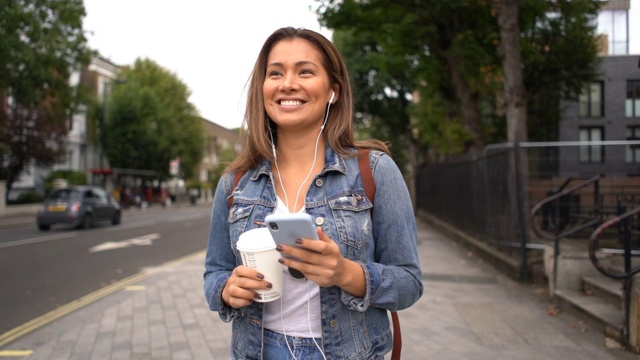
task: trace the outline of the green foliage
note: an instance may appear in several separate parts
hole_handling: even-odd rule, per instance
[[[595,29],[591,19],[596,17],[601,2],[590,0],[573,0],[549,1],[527,0],[523,4],[521,14],[523,71],[525,86],[529,94],[528,129],[530,140],[545,141],[557,139],[557,130],[561,115],[561,100],[576,100],[584,84],[594,80],[597,74],[600,61],[595,40]]]
[[[38,193],[34,191],[29,191],[21,193],[16,200],[12,201],[8,201],[7,203],[12,205],[25,204],[30,204],[39,203],[43,201],[44,197]]]
[[[334,36],[335,45],[340,48],[347,66],[350,71],[350,79],[354,91],[355,113],[355,127],[358,139],[372,137],[388,142],[392,145],[391,149],[394,153],[394,158],[401,166],[405,161],[405,155],[401,146],[393,146],[411,141],[410,130],[410,119],[406,110],[410,103],[412,75],[408,60],[403,56],[383,55],[379,46],[374,39],[363,34],[356,35],[349,31],[335,31]]]
[[[173,74],[149,59],[138,59],[132,68],[125,68],[121,74],[120,84],[114,85],[107,103],[106,121],[103,126],[105,152],[112,166],[118,168],[153,170],[157,171],[161,178],[169,178],[169,163],[172,159],[180,158],[180,166],[181,176],[186,179],[191,179],[197,176],[197,169],[202,157],[205,138],[202,126],[202,119],[198,116],[194,107],[188,100],[190,93],[186,85]]]
[[[468,125],[481,120],[478,116],[472,118],[465,116],[473,111],[461,111],[457,93],[452,78],[453,73],[466,82],[457,81],[460,88],[481,90],[492,95],[497,86],[487,83],[487,71],[497,56],[486,49],[491,44],[490,51],[494,49],[487,34],[495,34],[488,29],[480,37],[475,29],[493,28],[487,7],[469,6],[468,1],[395,1],[391,4],[381,0],[373,0],[365,3],[354,1],[345,1],[341,4],[321,8],[320,18],[328,27],[335,29],[334,40],[344,56],[352,76],[355,94],[363,93],[368,96],[356,98],[357,123],[378,137],[382,134],[392,135],[395,144],[414,144],[408,148],[419,148],[424,157],[433,152],[456,153],[465,151],[475,134],[463,134],[478,126]],[[351,44],[342,44],[337,36],[343,32],[351,33]],[[467,99],[477,102],[481,96],[477,93]],[[428,115],[417,122],[409,116]],[[436,108],[442,109],[433,115],[426,112]],[[484,19],[476,15],[482,11],[487,15]],[[436,134],[425,133],[427,129]]]
[[[411,107],[410,113],[412,120],[411,124],[414,130],[413,134],[420,144],[429,144],[431,160],[439,159],[446,155],[463,153],[465,151],[464,144],[470,141],[470,135],[465,129],[460,112],[449,102],[442,98],[441,94],[430,87],[418,90],[421,95],[421,100]]]
[[[506,124],[504,111],[500,36],[493,2],[485,0],[371,0],[367,1],[347,0],[341,1],[317,0],[321,5],[318,12],[321,23],[334,31],[334,41],[345,57],[352,79],[356,100],[356,125],[377,136],[386,136],[397,144],[413,144],[425,158],[434,157],[438,159],[480,148],[486,143],[507,141]],[[523,0],[520,11],[523,75],[528,98],[529,136],[532,140],[554,140],[561,115],[560,101],[575,99],[583,85],[595,78],[598,61],[592,21],[601,2],[595,0]],[[419,100],[409,104],[404,103],[404,99]]]
[[[69,186],[74,185],[84,185],[88,184],[87,179],[86,173],[80,171],[64,170],[56,170],[51,173],[45,180],[45,193],[48,194],[54,187],[54,181],[57,179],[62,179],[66,180]]]
[[[81,69],[89,62],[90,54],[86,47],[86,41],[81,23],[85,12],[82,0],[57,1],[53,0],[16,0],[3,2],[0,6],[0,80],[0,99],[11,98],[11,102],[1,102],[0,110],[0,178],[6,179],[8,190],[29,163],[35,162],[42,165],[50,165],[58,161],[65,152],[64,143],[67,130],[66,122],[76,110],[80,94],[77,89],[69,85],[71,71]]]

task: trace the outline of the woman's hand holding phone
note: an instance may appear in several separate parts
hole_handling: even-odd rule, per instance
[[[286,251],[280,251],[283,249],[282,245],[294,247],[298,246],[296,240],[305,238],[312,239],[317,239],[317,235],[313,221],[310,215],[305,213],[297,213],[295,214],[270,214],[265,217],[265,221],[270,232],[274,240],[278,246],[277,250],[281,252],[283,256],[289,259],[300,261],[300,259],[293,257]],[[289,273],[295,278],[301,279],[306,276],[295,267],[289,267]],[[284,264],[288,266],[289,264]]]
[[[364,272],[360,264],[344,258],[337,243],[330,238],[320,227],[315,228],[311,218],[308,214],[294,214],[290,215],[268,215],[265,220],[277,245],[277,249],[283,256],[279,261],[284,265],[288,266],[292,276],[297,277],[295,271],[323,287],[338,286],[355,296],[364,296],[365,291]],[[285,227],[288,231],[282,231]]]

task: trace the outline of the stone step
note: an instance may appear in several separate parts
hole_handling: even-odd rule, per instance
[[[581,291],[569,290],[556,290],[554,293],[554,300],[557,306],[563,310],[568,311],[574,311],[585,314],[591,319],[601,326],[604,334],[619,342],[623,342],[623,315],[620,309],[600,297],[587,294]]]
[[[583,285],[583,290],[586,295],[590,295],[598,297],[609,303],[619,310],[623,309],[622,308],[623,285],[621,280],[617,280],[601,275],[596,275],[592,276],[584,276],[582,279]]]

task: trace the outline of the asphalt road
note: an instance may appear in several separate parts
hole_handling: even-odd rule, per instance
[[[125,214],[121,225],[115,226],[105,223],[86,230],[77,230],[63,226],[57,226],[46,232],[40,231],[34,226],[10,229],[0,229],[0,334],[12,329],[48,312],[123,279],[138,273],[143,269],[158,266],[206,248],[209,225],[210,207],[184,207],[167,210],[140,212],[132,216]]]

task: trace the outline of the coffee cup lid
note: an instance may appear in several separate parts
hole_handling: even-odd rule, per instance
[[[263,251],[275,249],[276,245],[268,229],[266,228],[257,228],[244,233],[240,234],[239,239],[236,246],[239,251]]]

